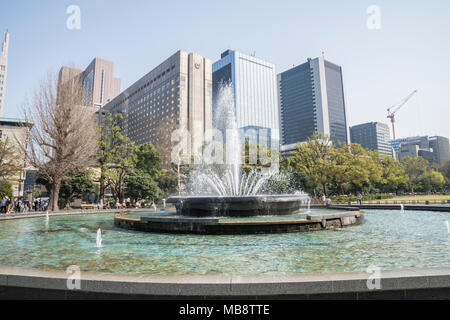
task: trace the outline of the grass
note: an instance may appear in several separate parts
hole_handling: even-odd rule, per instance
[[[450,195],[419,195],[415,196],[401,196],[390,199],[388,200],[395,201],[435,201],[450,200]]]

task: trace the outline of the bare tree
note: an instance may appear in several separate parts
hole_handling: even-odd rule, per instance
[[[98,143],[98,136],[93,108],[82,106],[83,90],[80,78],[76,75],[65,82],[59,81],[55,75],[50,74],[47,78],[42,81],[30,100],[25,103],[24,110],[25,119],[34,122],[34,127],[30,130],[29,143],[27,151],[28,160],[39,170],[41,176],[47,179],[51,184],[49,209],[53,211],[58,210],[59,193],[62,181],[73,169],[83,170],[94,161]]]
[[[181,154],[176,159],[172,159],[172,151],[177,143],[172,140],[173,136],[172,135],[175,130],[179,129],[179,125],[177,125],[174,119],[172,119],[166,122],[161,120],[156,127],[157,141],[155,147],[161,155],[163,168],[177,176],[177,193],[180,195],[186,191],[186,180],[189,174],[190,166],[185,162],[191,160],[189,156]]]

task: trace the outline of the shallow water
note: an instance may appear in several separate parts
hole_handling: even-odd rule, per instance
[[[409,211],[402,214],[398,211],[368,210],[365,215],[363,224],[342,229],[305,233],[266,235],[221,236],[153,234],[128,231],[115,228],[113,224],[113,215],[94,215],[51,217],[47,224],[45,218],[26,219],[0,222],[0,265],[64,270],[71,265],[78,265],[81,270],[116,273],[153,274],[169,275],[174,274],[219,274],[238,275],[314,273],[364,271],[370,266],[386,269],[450,266],[450,239],[444,222],[450,219],[450,213]],[[96,235],[98,228],[102,229],[102,248],[96,248]],[[311,214],[324,213],[313,209]]]

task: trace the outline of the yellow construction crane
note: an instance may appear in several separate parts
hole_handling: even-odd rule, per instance
[[[403,100],[400,104],[392,106],[392,107],[388,109],[387,108],[388,114],[387,118],[391,119],[393,134],[393,140],[396,140],[395,121],[395,116],[398,111],[418,92],[418,90],[414,90],[410,95]]]

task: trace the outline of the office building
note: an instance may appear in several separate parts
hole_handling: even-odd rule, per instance
[[[360,144],[363,148],[368,149],[373,151],[377,151],[381,154],[392,156],[392,148],[390,144],[390,130],[388,125],[378,122],[372,122],[354,126],[350,128],[351,138],[351,142]]]
[[[442,166],[443,165],[450,161],[450,146],[449,139],[445,137],[439,136],[434,136],[429,138],[429,147],[433,150],[434,156],[434,162]]]
[[[24,196],[24,183],[26,175],[26,155],[25,151],[29,138],[29,131],[33,125],[31,122],[25,120],[6,118],[0,118],[0,140],[4,141],[8,141],[8,143],[14,147],[17,157],[17,161],[16,165],[23,166],[24,169],[16,176],[9,179],[13,186],[13,191],[14,197],[19,198]]]
[[[83,95],[81,105],[92,107],[101,108],[117,96],[120,92],[120,79],[114,77],[114,63],[103,59],[95,58],[84,71],[74,68],[64,66],[60,69],[59,76],[59,82],[73,81],[75,79],[79,81],[83,89]]]
[[[197,54],[178,51],[128,88],[106,105],[104,108],[115,113],[122,113],[124,117],[121,124],[123,133],[131,139],[137,145],[150,142],[157,147],[161,145],[160,140],[170,137],[172,131],[178,128],[188,130],[191,138],[190,153],[194,155],[199,152],[204,141],[208,140],[207,133],[211,131],[212,125],[212,65],[211,61]]]
[[[434,136],[430,137],[426,136],[421,136],[419,137],[411,137],[392,141],[391,143],[394,145],[398,145],[398,149],[397,156],[400,161],[405,158],[409,156],[415,157],[420,156],[424,158],[430,162],[430,164],[436,164],[441,166],[447,163],[450,159],[450,148],[449,139],[444,137],[438,136]]]
[[[8,57],[9,37],[9,33],[10,32],[6,31],[4,41],[2,44],[1,48],[0,59],[0,117],[2,117],[5,98],[6,88],[7,75],[8,63]]]
[[[213,93],[214,99],[216,99],[221,85],[230,83],[233,89],[235,104],[235,110],[237,125],[240,130],[240,137],[242,141],[262,142],[267,141],[265,144],[274,148],[278,148],[280,140],[279,125],[279,110],[277,94],[276,72],[275,65],[254,57],[232,50],[228,50],[221,54],[221,59],[214,63],[212,67],[213,71]]]
[[[280,117],[281,123],[283,151],[293,150],[298,142],[304,142],[314,134],[322,134],[330,137],[335,144],[342,143],[348,144],[350,139],[347,116],[347,108],[342,67],[338,66],[320,57],[315,59],[309,59],[304,63],[278,75],[278,92],[280,104]]]

